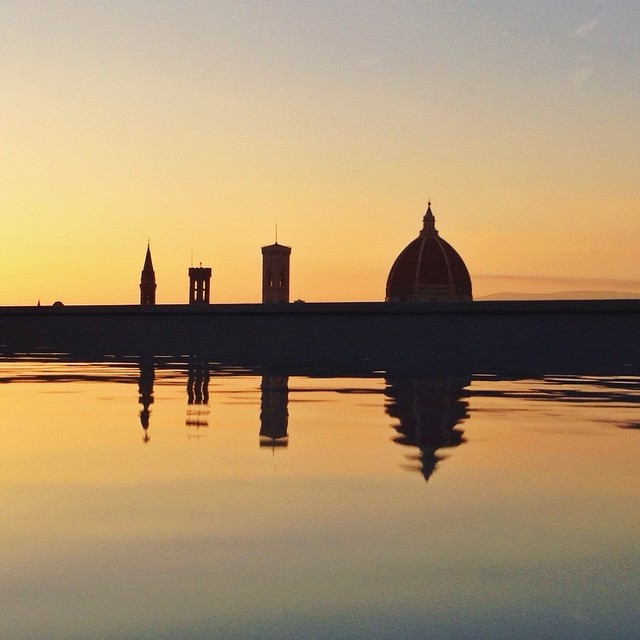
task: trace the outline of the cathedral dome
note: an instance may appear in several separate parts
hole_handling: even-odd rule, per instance
[[[391,302],[410,301],[439,301],[472,300],[472,291],[469,273],[463,260],[453,247],[440,237],[435,227],[435,220],[429,203],[423,219],[423,227],[418,237],[414,240],[399,254],[390,271],[386,287],[386,300]]]

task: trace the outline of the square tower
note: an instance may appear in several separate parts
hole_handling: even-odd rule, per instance
[[[210,282],[212,270],[209,267],[199,267],[191,267],[188,272],[190,281],[189,296],[189,304],[210,304]]]
[[[262,277],[262,303],[289,303],[290,264],[291,247],[281,245],[277,243],[262,247],[263,264]]]

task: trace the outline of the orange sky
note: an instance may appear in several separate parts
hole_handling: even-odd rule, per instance
[[[260,245],[272,243],[277,223],[280,242],[292,246],[291,297],[309,300],[382,300],[387,273],[397,253],[417,235],[427,200],[431,197],[438,230],[467,261],[476,297],[502,291],[598,290],[640,292],[637,245],[640,238],[640,157],[639,6],[629,2],[513,3],[487,8],[476,2],[393,3],[289,2],[203,4],[194,2],[28,3],[10,1],[3,5],[0,63],[5,99],[0,102],[2,129],[0,208],[3,214],[0,304],[136,302],[147,239],[151,240],[160,303],[187,301],[187,271],[191,258],[213,268],[212,297],[215,302],[260,300]]]

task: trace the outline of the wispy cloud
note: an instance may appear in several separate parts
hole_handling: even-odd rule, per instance
[[[597,27],[599,22],[597,18],[590,21],[579,26],[572,31],[571,36],[577,39],[585,39],[589,37],[594,31]]]
[[[593,76],[594,72],[594,68],[592,66],[584,65],[578,68],[572,73],[569,75],[569,79],[572,84],[577,87],[582,86],[586,82]]]
[[[640,280],[635,279],[568,277],[557,277],[506,275],[473,274],[474,289],[476,298],[511,299],[533,297],[551,297],[568,299],[587,298],[640,298]]]
[[[587,43],[594,31],[598,26],[599,20],[596,18],[577,27],[571,32],[571,36],[574,41],[580,41],[584,44],[576,44],[577,49],[583,52],[576,61],[574,70],[568,74],[568,81],[575,87],[581,87],[587,83],[593,76],[596,69],[592,61],[592,56],[584,50],[591,49],[592,45]]]
[[[533,283],[559,286],[582,287],[586,286],[598,288],[625,289],[640,290],[640,279],[606,278],[573,277],[569,276],[534,276],[510,274],[505,275],[491,274],[475,274],[474,278],[510,281],[524,283]]]

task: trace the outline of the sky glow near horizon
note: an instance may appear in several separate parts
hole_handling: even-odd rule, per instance
[[[501,291],[600,290],[639,292],[640,167],[640,2],[571,0],[562,3],[474,0],[415,2],[187,2],[5,2],[0,9],[1,144],[0,205],[3,215],[0,304],[68,303],[135,303],[148,238],[151,242],[160,302],[185,302],[190,261],[213,267],[212,299],[223,303],[260,300],[260,246],[273,242],[276,223],[279,242],[292,246],[292,300],[382,300],[387,273],[398,252],[416,236],[429,197],[441,235],[459,251],[471,272],[476,297]]]

